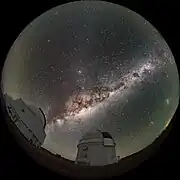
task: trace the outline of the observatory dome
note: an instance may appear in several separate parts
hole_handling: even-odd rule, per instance
[[[104,142],[104,139],[109,139],[113,140],[112,136],[109,134],[109,132],[98,130],[100,129],[91,128],[93,129],[91,129],[86,133],[84,134],[80,140],[80,143],[84,142],[86,140],[91,140],[95,139],[93,140],[97,139],[96,140]]]

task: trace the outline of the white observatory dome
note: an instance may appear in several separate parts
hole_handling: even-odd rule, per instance
[[[107,132],[101,132],[100,130],[96,129],[92,129],[83,135],[77,146],[78,147],[78,151],[75,163],[78,164],[89,165],[94,166],[98,166],[110,164],[114,163],[117,161],[115,147],[116,145],[111,135]]]
[[[87,133],[83,135],[80,141],[85,140],[97,138],[101,139],[103,142],[103,135],[101,131],[97,129],[90,129]]]

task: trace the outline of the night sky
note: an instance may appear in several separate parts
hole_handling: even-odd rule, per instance
[[[10,50],[3,71],[3,91],[11,96],[15,99],[20,97],[26,102],[42,108],[46,114],[47,120],[47,124],[46,129],[47,137],[44,143],[44,147],[67,158],[74,160],[77,152],[77,144],[82,135],[87,131],[93,127],[109,132],[115,140],[116,144],[116,151],[117,155],[124,157],[129,155],[142,149],[151,143],[154,139],[158,137],[168,124],[172,117],[177,107],[179,96],[179,80],[177,68],[172,54],[166,42],[155,28],[139,15],[123,7],[109,3],[91,1],[93,2],[80,2],[70,3],[54,8],[40,16],[26,27],[16,40]]]

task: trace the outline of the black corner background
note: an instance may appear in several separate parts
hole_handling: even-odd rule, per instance
[[[7,54],[12,44],[21,31],[35,18],[47,10],[55,6],[68,2],[68,1],[55,2],[51,1],[17,1],[11,2],[5,1],[1,1],[0,5],[1,9],[1,41],[1,71]],[[124,1],[111,1],[127,7],[141,15],[157,28],[164,38],[171,49],[177,64],[180,58],[179,51],[179,44],[178,40],[179,36],[178,27],[180,22],[178,16],[179,13],[178,9],[178,4],[173,1],[149,0],[139,1],[126,0]],[[0,125],[0,130],[1,134],[0,136],[1,168],[0,179],[6,179],[11,177],[16,178],[51,178],[55,179],[63,178],[38,165],[20,148],[13,137],[8,130],[1,112]],[[160,150],[151,158],[132,171],[125,174],[120,178],[156,178],[160,177],[161,178],[170,177],[172,178],[179,177],[179,165],[180,157],[178,149],[180,142],[178,137],[180,137],[180,128],[178,120],[178,109],[172,121],[171,128],[169,135],[161,146]]]

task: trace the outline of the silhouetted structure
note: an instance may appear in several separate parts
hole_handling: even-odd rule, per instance
[[[38,147],[40,147],[43,143],[46,136],[44,128],[45,128],[46,122],[45,116],[43,112],[39,107],[39,109],[31,105],[28,106],[22,99],[13,100],[11,97],[6,94],[4,95],[6,106],[6,108],[8,113],[11,118],[12,121],[16,126],[25,138],[29,141],[34,145]]]

